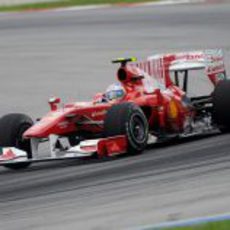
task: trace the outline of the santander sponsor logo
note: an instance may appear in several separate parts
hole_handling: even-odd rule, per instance
[[[92,117],[97,117],[102,116],[106,114],[106,110],[101,110],[103,111],[97,111],[92,113],[91,116]]]
[[[181,59],[182,60],[198,60],[206,58],[204,57],[206,56],[202,53],[195,53],[193,54],[185,54],[179,55],[175,58],[179,60]]]

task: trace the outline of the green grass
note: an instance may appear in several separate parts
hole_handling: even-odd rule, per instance
[[[213,222],[204,224],[196,225],[188,227],[182,227],[168,228],[164,228],[160,230],[230,230],[230,220],[228,220],[226,221]],[[153,230],[155,230],[154,228]]]
[[[45,2],[45,0],[44,1],[44,3],[33,3],[16,5],[8,6],[0,6],[0,11],[28,11],[32,10],[49,9],[62,7],[77,6],[83,5],[98,4],[119,4],[136,3],[143,2],[158,1],[156,0],[60,0],[52,2]]]

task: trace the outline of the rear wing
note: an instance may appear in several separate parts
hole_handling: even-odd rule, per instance
[[[226,74],[224,62],[224,58],[223,51],[220,49],[208,49],[210,50],[198,51],[184,53],[180,53],[165,55],[164,58],[166,68],[168,67],[170,72],[171,71],[182,71],[189,70],[204,69],[207,76],[211,80],[214,85],[216,85],[219,80],[222,80],[226,78]]]
[[[170,72],[175,71],[186,71],[191,70],[204,69],[205,73],[212,83],[216,85],[220,79],[221,80],[226,79],[226,74],[224,62],[224,57],[222,49],[207,49],[209,50],[198,51],[194,51],[179,53],[162,54],[150,56],[144,61],[138,62],[131,65],[135,65],[143,71],[147,75],[151,77],[158,82],[159,88],[166,88],[170,85],[173,84],[170,78]]]

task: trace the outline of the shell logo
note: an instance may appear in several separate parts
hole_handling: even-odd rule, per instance
[[[172,119],[176,119],[178,116],[178,110],[176,102],[173,100],[172,99],[169,103],[169,117]]]

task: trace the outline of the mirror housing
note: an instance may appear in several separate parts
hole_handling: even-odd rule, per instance
[[[61,100],[61,99],[57,97],[53,97],[49,99],[49,103],[51,110],[52,111],[56,111],[58,108],[58,104],[60,104]]]

